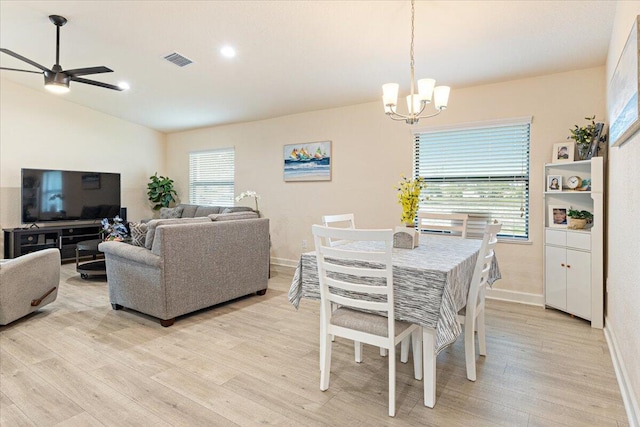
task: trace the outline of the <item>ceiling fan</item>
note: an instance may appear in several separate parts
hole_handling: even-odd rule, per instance
[[[35,71],[4,67],[0,67],[0,69],[40,74],[44,74],[45,88],[56,93],[65,93],[69,91],[69,82],[73,81],[115,90],[121,91],[125,88],[93,80],[82,78],[80,76],[103,73],[113,72],[114,71],[104,66],[100,66],[67,70],[63,70],[59,63],[60,28],[67,23],[67,19],[58,15],[50,15],[49,19],[56,27],[56,63],[49,69],[8,49],[0,48],[0,52],[4,53],[29,64],[41,70],[42,71]]]

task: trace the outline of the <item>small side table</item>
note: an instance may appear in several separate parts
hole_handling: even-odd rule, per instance
[[[76,258],[76,271],[80,274],[82,279],[86,279],[93,275],[106,275],[106,265],[104,260],[96,260],[96,255],[100,253],[97,246],[103,241],[99,239],[95,239],[93,240],[82,241],[77,243],[75,252]],[[79,257],[80,259],[81,252],[88,255],[92,255],[94,260],[80,264]]]

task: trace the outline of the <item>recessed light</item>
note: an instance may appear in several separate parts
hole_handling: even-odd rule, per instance
[[[117,85],[120,89],[124,90],[128,90],[130,89],[130,85],[126,82],[121,82]]]
[[[224,56],[228,58],[232,58],[236,56],[236,52],[234,48],[230,46],[225,46],[220,49],[220,53]]]

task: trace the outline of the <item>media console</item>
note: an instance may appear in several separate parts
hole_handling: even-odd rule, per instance
[[[15,258],[25,254],[49,248],[58,248],[61,253],[61,259],[65,261],[76,259],[75,249],[78,242],[89,240],[99,239],[101,227],[99,224],[74,224],[72,225],[46,226],[29,228],[21,228],[3,229],[4,233],[4,259]]]

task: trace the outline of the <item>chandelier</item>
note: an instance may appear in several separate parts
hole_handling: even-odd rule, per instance
[[[413,124],[418,123],[419,119],[433,117],[441,113],[447,106],[450,91],[450,87],[446,86],[439,86],[435,87],[435,79],[421,79],[417,81],[418,89],[418,94],[415,93],[414,65],[414,25],[415,13],[414,0],[411,0],[411,34],[410,57],[410,72],[411,76],[410,95],[406,96],[409,115],[400,114],[396,111],[399,85],[396,83],[387,83],[382,86],[383,92],[383,102],[386,115],[392,119],[399,121],[403,120],[408,124]],[[436,112],[432,114],[421,115],[424,111],[427,104],[429,104],[433,101]]]

